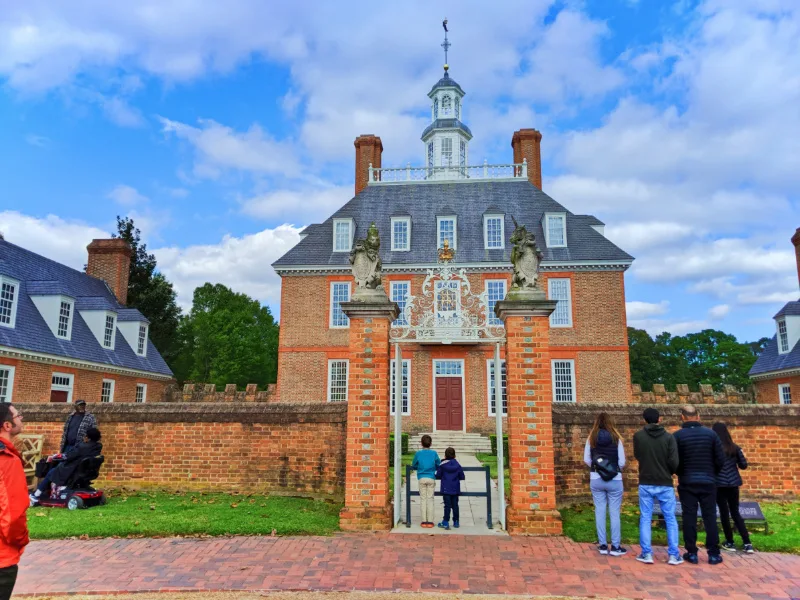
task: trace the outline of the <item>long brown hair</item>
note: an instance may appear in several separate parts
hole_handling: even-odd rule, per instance
[[[600,429],[604,429],[610,433],[614,444],[617,444],[621,438],[619,433],[614,424],[613,418],[607,412],[600,412],[597,416],[589,435],[590,446],[593,448],[597,446],[598,434]]]

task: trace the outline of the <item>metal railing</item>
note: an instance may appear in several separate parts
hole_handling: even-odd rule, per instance
[[[492,513],[490,466],[483,466],[481,467],[462,467],[463,471],[468,472],[485,472],[486,488],[484,492],[461,492],[458,496],[465,497],[486,497],[487,505],[487,527],[493,530]],[[420,496],[419,491],[411,491],[411,465],[406,465],[406,527],[411,528],[411,496]],[[442,492],[436,491],[433,496],[442,496]]]
[[[374,168],[370,162],[368,170],[368,184],[373,185],[415,182],[433,182],[459,180],[503,180],[526,179],[528,166],[526,158],[521,164],[488,165],[485,161],[483,165],[473,166],[431,166],[413,167],[409,164],[404,168]]]

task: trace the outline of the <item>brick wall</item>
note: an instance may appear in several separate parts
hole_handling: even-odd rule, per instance
[[[325,496],[341,496],[343,487],[347,406],[339,404],[155,404],[90,404],[87,409],[96,416],[103,438],[105,462],[98,483],[105,486],[148,487],[201,490],[233,490],[293,494],[298,493]],[[64,422],[72,407],[54,404],[21,404],[17,406],[24,416],[26,433],[46,434],[45,453],[57,452]]]
[[[780,404],[778,389],[779,384],[789,384],[792,397],[793,404],[800,404],[800,376],[792,376],[790,377],[780,377],[772,379],[755,381],[753,385],[755,392],[755,401],[761,404]]]
[[[214,384],[185,384],[181,389],[176,385],[170,385],[165,389],[163,402],[274,402],[276,398],[276,384],[268,384],[267,390],[258,390],[257,384],[248,384],[243,392],[239,390],[236,384],[227,384],[221,392]]]
[[[668,391],[663,384],[654,384],[652,392],[643,392],[640,385],[634,383],[631,387],[632,391],[632,402],[639,404],[751,404],[758,401],[750,391],[737,390],[734,386],[727,385],[721,390],[714,390],[711,385],[701,384],[699,392],[690,392],[688,384],[677,384],[675,391]],[[758,403],[768,403],[759,399]]]
[[[795,499],[800,497],[800,431],[800,407],[794,406],[704,405],[698,407],[703,423],[709,426],[718,421],[724,421],[729,427],[734,441],[741,446],[747,457],[750,467],[742,473],[744,483],[742,493],[745,498]],[[598,412],[605,411],[612,414],[623,438],[627,458],[631,461],[624,471],[626,495],[634,494],[638,483],[637,464],[633,457],[632,438],[634,433],[642,427],[641,413],[647,405],[635,404],[580,404],[576,405],[553,405],[553,413],[557,495],[560,504],[590,500],[588,470],[583,462],[583,449],[594,419]],[[679,406],[659,406],[665,428],[672,432],[680,426]]]
[[[170,382],[137,377],[106,373],[98,371],[53,365],[30,361],[0,358],[0,363],[15,367],[14,386],[12,397],[13,403],[49,403],[53,372],[73,375],[73,391],[72,400],[84,399],[88,402],[100,402],[103,379],[115,380],[113,403],[135,402],[136,384],[142,383],[147,385],[147,402],[159,402],[163,400],[166,388]]]

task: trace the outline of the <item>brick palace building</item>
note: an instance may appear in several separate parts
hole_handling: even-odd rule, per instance
[[[161,401],[165,386],[173,380],[172,373],[149,338],[149,321],[137,310],[126,306],[131,247],[122,239],[95,239],[88,247],[88,273],[80,272],[7,242],[0,235],[0,402],[72,402],[81,399],[91,402],[134,402]]]
[[[508,165],[469,164],[469,145],[473,134],[462,120],[465,92],[446,70],[443,77],[430,89],[431,122],[422,133],[424,167],[392,169],[381,168],[383,147],[379,137],[364,134],[355,140],[355,196],[328,218],[303,230],[300,242],[272,265],[282,279],[279,355],[278,394],[279,401],[347,402],[349,321],[339,305],[349,300],[354,288],[349,255],[356,240],[365,238],[371,222],[380,230],[384,291],[403,311],[392,325],[392,339],[403,343],[403,429],[410,432],[455,431],[484,433],[494,430],[494,347],[483,335],[490,328],[504,326],[494,314],[494,304],[505,297],[511,283],[510,240],[515,220],[533,233],[542,255],[541,279],[548,298],[559,302],[550,318],[549,347],[553,378],[553,397],[556,402],[629,402],[630,378],[623,275],[634,259],[604,236],[604,224],[592,215],[576,215],[542,191],[540,131],[522,128],[511,136],[512,157]],[[446,246],[454,257],[443,265],[439,258]],[[445,282],[440,275],[444,265],[455,275]],[[393,412],[396,386],[391,382]]]

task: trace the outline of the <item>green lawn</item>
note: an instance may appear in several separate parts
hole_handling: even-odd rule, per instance
[[[747,523],[751,536],[751,540],[757,551],[776,551],[800,554],[800,503],[770,503],[762,502],[761,507],[769,523],[770,535],[764,533],[763,525]],[[577,542],[595,542],[597,538],[594,521],[594,511],[592,505],[583,505],[560,510],[563,521],[564,534]],[[638,505],[624,504],[622,511],[622,529],[623,543],[628,544],[638,543],[638,524],[639,518]],[[666,535],[665,530],[654,526],[652,531],[653,543],[657,545],[666,545]],[[738,546],[742,541],[735,532],[734,539]],[[704,535],[701,531],[698,536],[700,541],[704,540]]]
[[[274,529],[277,535],[328,535],[338,530],[339,503],[300,498],[255,495],[146,492],[107,491],[108,501],[106,505],[83,510],[70,511],[66,509],[33,507],[27,512],[31,539],[63,538],[75,536],[104,537],[196,535],[270,535]]]
[[[483,466],[490,466],[490,475],[492,479],[497,479],[497,456],[489,453],[478,453],[476,456]],[[510,480],[508,466],[504,464],[504,486],[506,497],[508,499],[510,492]]]
[[[401,462],[402,468],[401,477],[405,476],[405,465],[411,465],[413,461],[414,453],[409,453],[401,455]],[[390,498],[394,497],[393,496],[394,490],[394,466],[392,465],[389,469],[389,480]]]

